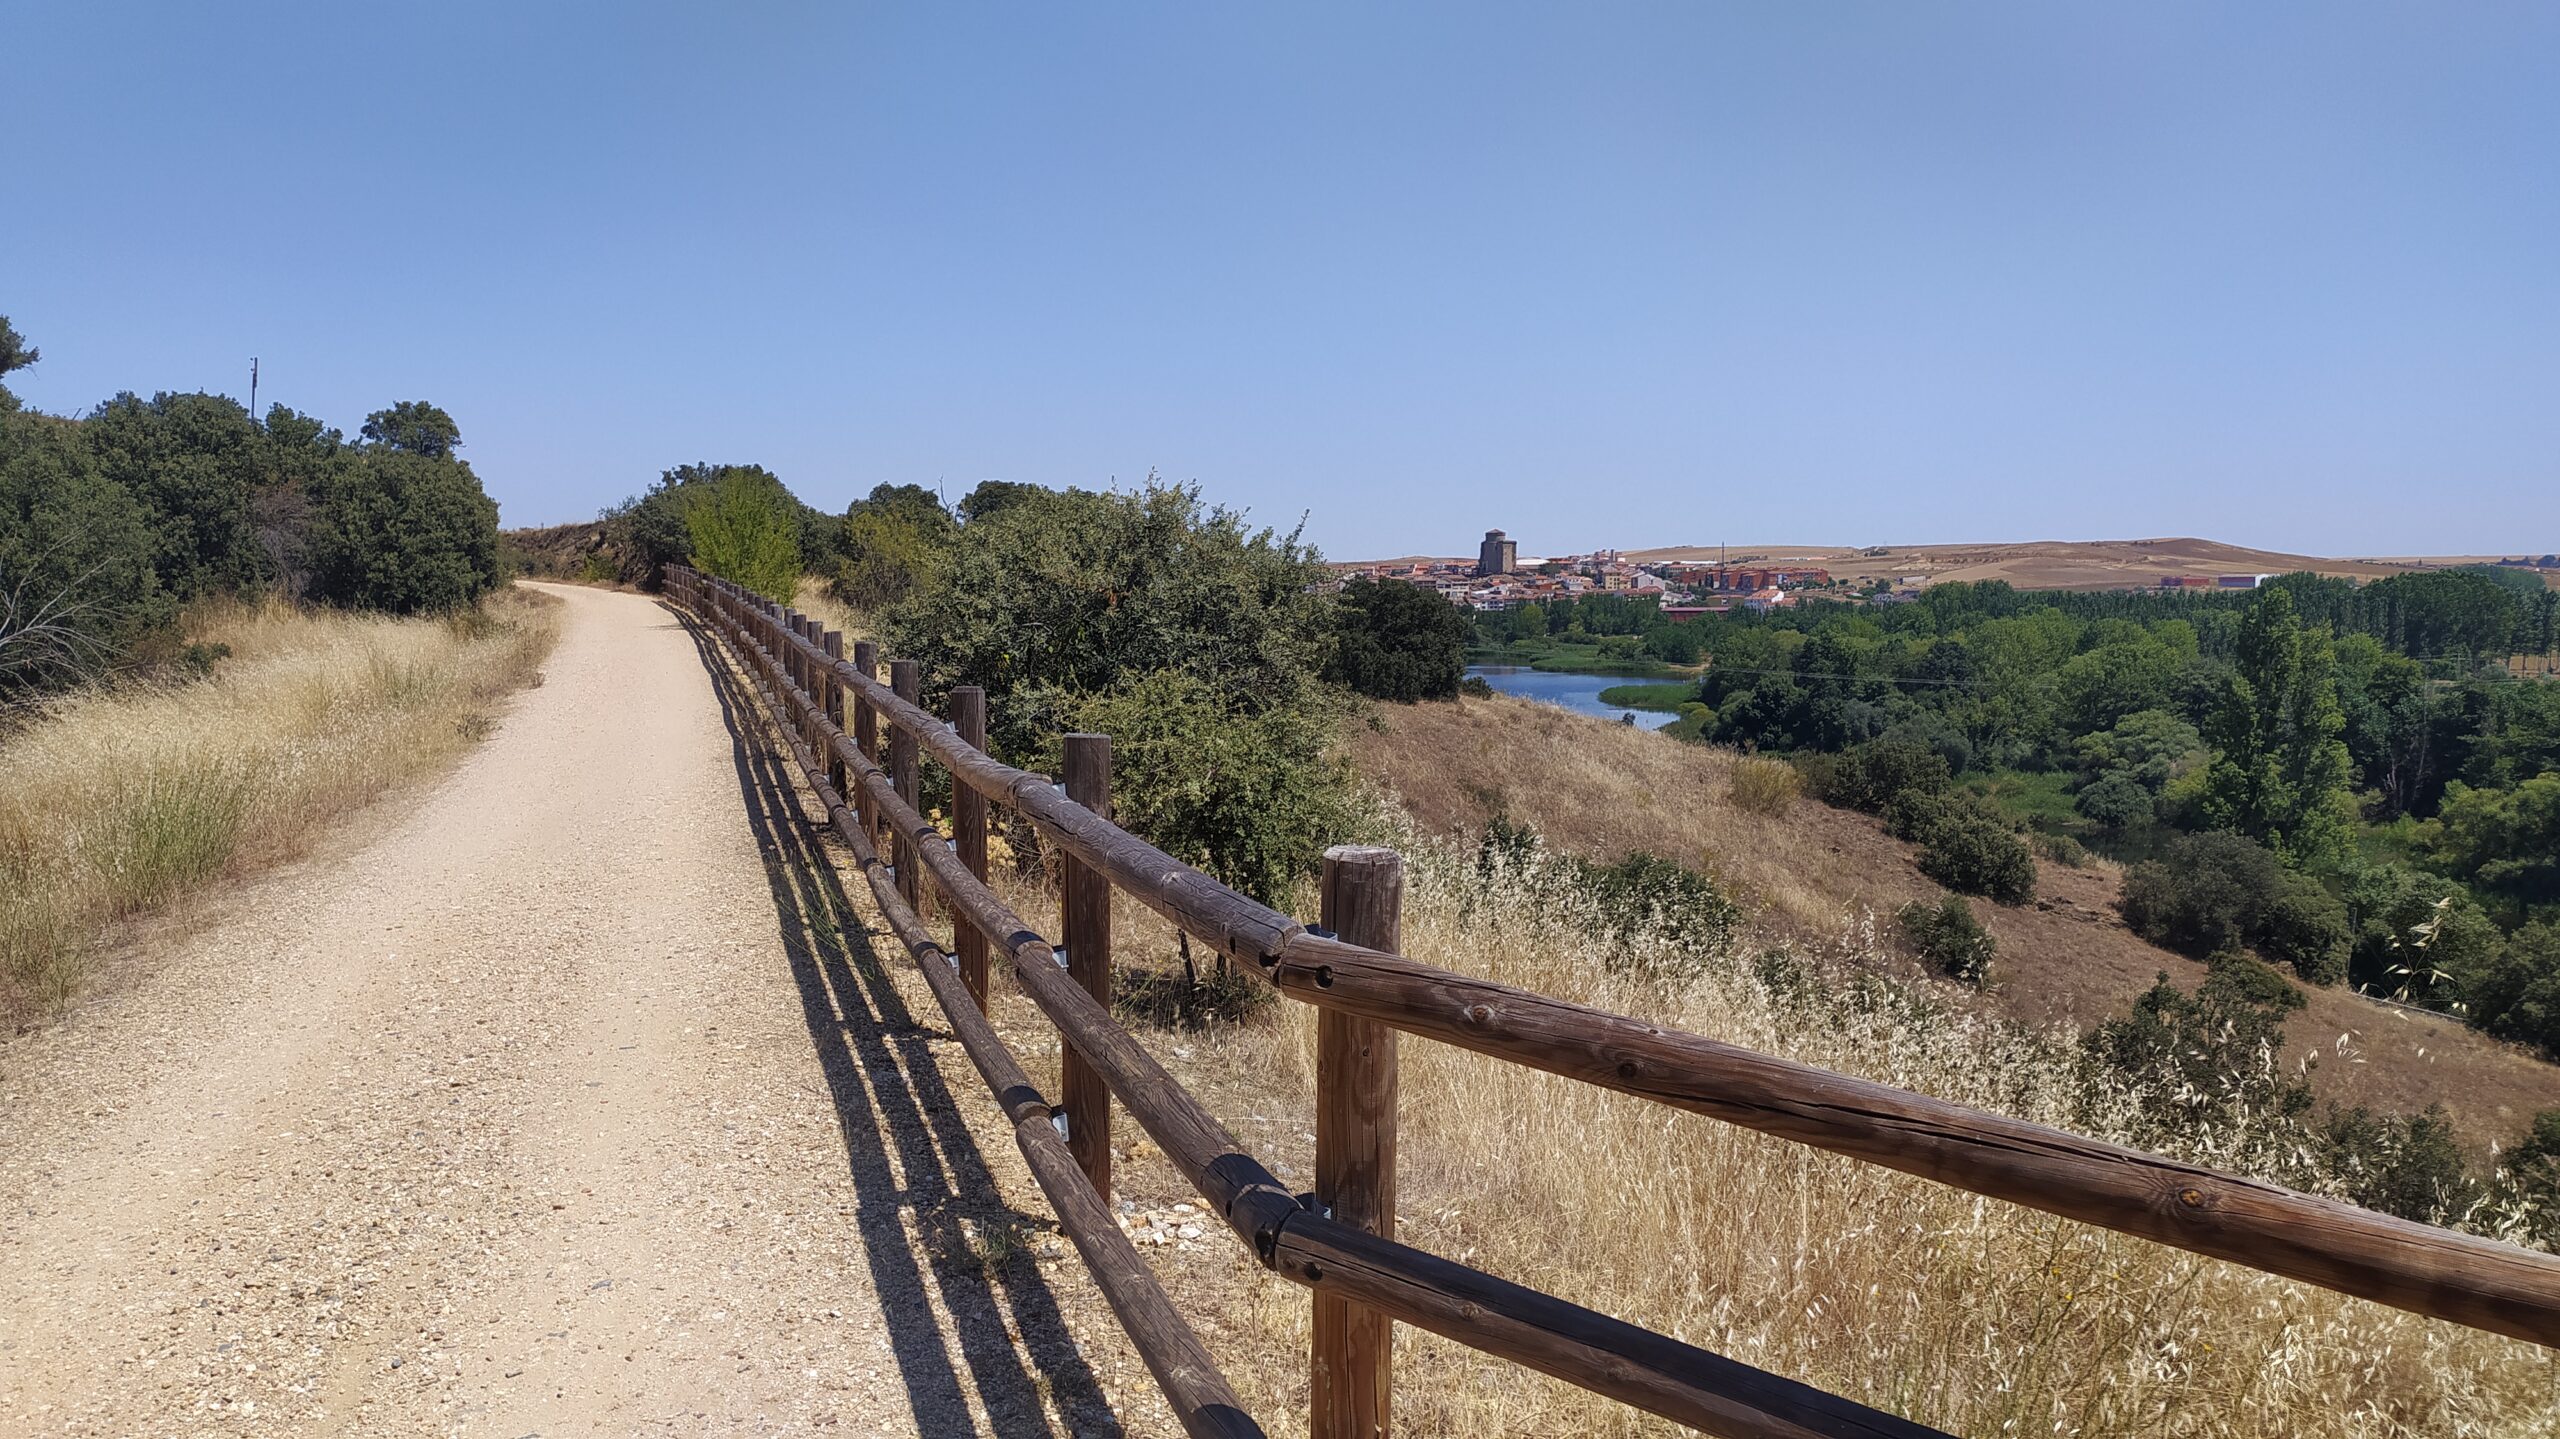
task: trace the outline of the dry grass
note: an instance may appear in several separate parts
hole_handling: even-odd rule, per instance
[[[1961,1434],[2466,1435],[2545,1433],[2560,1427],[2560,1375],[2548,1351],[2334,1295],[1408,1038],[1402,1052],[1402,1239],[1768,1369]],[[1846,981],[1879,958],[1877,937],[1855,930],[1831,950],[1770,969],[1738,954],[1682,980],[1659,979],[1692,949],[1657,935],[1659,969],[1591,940],[1591,917],[1547,884],[1481,879],[1463,848],[1398,832],[1413,867],[1405,917],[1406,950],[1417,958],[1659,1021],[1843,1072],[2120,1140],[2131,1134],[2132,1095],[2096,1083],[2073,1059],[2069,1037],[1951,1009],[1941,988]],[[1244,1025],[1218,1031],[1156,1030],[1148,1041],[1288,1182],[1303,1183],[1311,1165],[1313,1012],[1277,1001]],[[1399,1333],[1398,1422],[1413,1433],[1647,1435],[1684,1431],[1543,1377],[1408,1329]],[[1303,1292],[1256,1274],[1232,1254],[1160,1255],[1189,1311],[1215,1295],[1208,1340],[1257,1413],[1304,1412],[1308,1306]],[[2191,1157],[2244,1170],[2275,1160],[2256,1135],[2198,1134]],[[1165,966],[1171,938],[1148,916],[1122,920],[1124,956]],[[1155,1161],[1130,1165],[1127,1185],[1156,1204],[1186,1193]]]
[[[445,619],[405,619],[300,610],[281,604],[209,606],[191,617],[190,639],[230,646],[210,678],[196,683],[126,686],[68,697],[0,744],[0,1008],[21,1012],[59,1006],[79,991],[105,928],[228,877],[296,857],[327,840],[329,821],[420,775],[436,771],[488,731],[498,698],[534,680],[555,634],[555,601],[518,588],[493,596],[481,610]]]
[[[802,576],[793,599],[793,607],[819,621],[827,628],[840,631],[845,635],[848,652],[856,640],[878,640],[877,626],[868,614],[845,605],[830,592],[825,581],[815,576]]]
[[[1401,1054],[1401,1239],[1762,1367],[1964,1435],[2435,1436],[2560,1433],[2560,1374],[2548,1350],[2387,1309],[1409,1038]],[[1953,987],[1873,980],[1889,962],[1869,920],[1836,923],[1823,939],[1760,929],[1702,968],[1681,935],[1598,943],[1593,916],[1543,857],[1522,873],[1485,878],[1469,845],[1425,832],[1383,804],[1374,838],[1409,856],[1403,947],[1418,959],[1655,1020],[1774,1054],[2122,1142],[2134,1134],[2137,1096],[2080,1066],[2070,1034],[1958,1009]],[[1314,1012],[1270,998],[1242,1024],[1133,1027],[1171,1071],[1292,1187],[1311,1176]],[[1202,1238],[1145,1250],[1251,1409],[1281,1431],[1307,1407],[1308,1296],[1262,1272],[1214,1227]],[[1398,1330],[1397,1422],[1406,1433],[1631,1436],[1685,1430],[1410,1328]],[[1124,1114],[1114,1135],[1116,1191],[1144,1213],[1197,1197]],[[1034,1078],[1054,1096],[1057,1038],[998,968],[996,1018]],[[1125,899],[1114,918],[1119,962],[1159,978],[1177,968],[1170,927]],[[2186,1156],[2246,1173],[2285,1167],[2269,1136],[2242,1130],[2192,1134]],[[1054,925],[1054,893],[1000,869],[995,886],[1035,929]]]
[[[1766,814],[1733,802],[1734,789],[1754,760],[1731,749],[1693,745],[1509,697],[1378,708],[1376,727],[1354,727],[1348,744],[1358,770],[1392,793],[1426,835],[1472,837],[1497,813],[1537,828],[1557,848],[1607,860],[1643,848],[1704,869],[1744,899],[1765,931],[1812,945],[1841,945],[1915,899],[1935,903],[1942,891],[1916,871],[1911,846],[1888,836],[1878,820],[1799,798]],[[2447,1018],[2409,1015],[2336,988],[2310,990],[2308,1007],[2287,1023],[2291,1061],[2319,1057],[2312,1081],[2321,1097],[2399,1113],[2445,1103],[2475,1154],[2521,1133],[2540,1109],[2560,1105],[2560,1069]],[[2203,966],[2132,935],[2114,909],[2121,873],[2099,860],[2081,868],[2043,863],[2035,904],[1977,910],[2000,944],[1994,989],[1980,1000],[1997,1013],[2032,1025],[2064,1023],[2087,1027],[2120,1013],[2164,970],[2189,989],[2202,980]]]

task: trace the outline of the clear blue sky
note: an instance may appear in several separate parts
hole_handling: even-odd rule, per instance
[[[16,388],[41,408],[79,411],[120,388],[243,391],[254,353],[273,398],[345,425],[400,397],[444,404],[511,525],[587,517],[682,460],[760,461],[829,509],[884,481],[1127,484],[1153,468],[1313,537],[1336,558],[1463,550],[1498,524],[1534,553],[1647,543],[2092,538],[2188,533],[2332,554],[2560,549],[2560,7],[2547,4],[1760,5],[129,4],[100,1],[0,10],[0,92],[11,96],[0,305],[47,357]]]

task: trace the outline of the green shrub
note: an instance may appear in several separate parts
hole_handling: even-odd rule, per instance
[[[2397,1117],[2379,1116],[2362,1107],[2330,1112],[2320,1131],[2327,1167],[2341,1179],[2349,1199],[2360,1206],[2421,1223],[2444,1225],[2457,1220],[2481,1198],[2481,1186],[2467,1173],[2458,1139],[2441,1106],[2431,1106],[2424,1113]]]
[[[2106,828],[2121,828],[2151,820],[2157,811],[2157,795],[2132,775],[2113,770],[2079,792],[2074,803],[2077,813]]]
[[[1113,805],[1117,822],[1168,853],[1266,904],[1285,903],[1294,880],[1314,873],[1322,851],[1348,823],[1348,778],[1341,761],[1327,755],[1331,732],[1327,716],[1311,702],[1285,708],[1239,709],[1203,678],[1181,671],[1161,671],[1129,678],[1066,711],[1071,728],[1113,737]]]
[[[2346,907],[2312,879],[2286,871],[2272,850],[2240,834],[2218,831],[2178,837],[2159,860],[2138,865],[2126,875],[2119,907],[2129,927],[2149,941],[2202,959],[2249,943],[2314,983],[2333,983],[2346,974],[2352,932]]]
[[[1335,605],[1338,633],[1325,677],[1365,696],[1396,702],[1449,698],[1458,692],[1470,626],[1467,616],[1434,590],[1399,581],[1356,577],[1344,585]]]
[[[2289,965],[2308,983],[2332,985],[2346,978],[2352,936],[2345,907],[2316,882],[2299,875],[2287,875],[2282,890],[2267,907],[2257,938],[2258,946],[2267,959]]]
[[[1834,757],[1813,760],[1804,766],[1807,785],[1816,798],[1833,806],[1883,814],[1910,795],[1935,795],[1947,790],[1953,776],[1944,757],[1928,745],[1907,739],[1879,739],[1850,749]]]
[[[2284,1016],[2305,1006],[2304,994],[2268,967],[2242,955],[2228,952],[2211,960],[2206,979],[2192,995],[2174,987],[2164,971],[2123,1017],[2099,1025],[2083,1042],[2094,1059],[2139,1081],[2145,1113],[2164,1137],[2189,1130],[2197,1121],[2247,1123],[2305,1114],[2313,1103],[2307,1082],[2281,1062]]]
[[[790,508],[792,502],[777,480],[767,484],[759,474],[733,470],[722,474],[687,503],[682,514],[694,564],[707,573],[731,581],[768,598],[788,603],[794,596],[802,570],[797,518]]]
[[[1935,905],[1917,901],[1904,905],[1897,915],[1897,925],[1905,941],[1930,965],[1949,977],[1977,986],[1983,983],[1996,952],[1996,940],[1979,922],[1968,903],[1950,893]]]
[[[2002,904],[2017,905],[2034,897],[2037,876],[2034,855],[1988,804],[1974,796],[1906,791],[1887,810],[1888,831],[1921,847],[1917,862],[1920,871],[1943,886],[1961,893],[1982,895]]]
[[[1802,788],[1802,781],[1797,768],[1782,761],[1759,758],[1745,758],[1734,766],[1726,794],[1731,803],[1748,812],[1772,816],[1785,814],[1792,808]]]
[[[1656,936],[1677,941],[1703,961],[1707,953],[1723,950],[1731,941],[1741,918],[1740,908],[1707,877],[1668,858],[1640,850],[1615,863],[1604,865],[1577,859],[1570,861],[1573,880],[1593,901],[1603,924],[1621,941],[1643,936]]]
[[[1467,697],[1485,699],[1493,698],[1496,692],[1489,682],[1480,676],[1469,675],[1462,679],[1459,686],[1459,692]]]
[[[2021,905],[2034,897],[2037,877],[2034,858],[2013,832],[1993,821],[1968,816],[1941,825],[1923,841],[1918,863],[1921,872],[1944,886],[1962,893],[1979,894],[2005,905]]]
[[[499,572],[497,510],[468,466],[458,460],[395,450],[376,450],[330,472],[315,498],[319,515],[310,544],[311,597],[336,604],[399,613],[449,611],[470,605],[496,585]]]

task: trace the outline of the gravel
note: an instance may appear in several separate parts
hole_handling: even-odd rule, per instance
[[[861,919],[800,865],[798,817],[741,799],[754,758],[736,747],[691,638],[645,597],[558,586],[569,612],[545,681],[440,785],[351,821],[339,854],[269,875],[146,942],[107,999],[0,1048],[0,1432],[13,1435],[834,1433],[847,1435],[1119,1433],[1109,1399],[1142,1382],[1107,1336],[1086,1359],[1089,1305],[1051,1245],[990,1260],[970,1236],[1042,1226],[1013,1156],[949,1109],[980,1097],[946,1040],[918,1025],[859,942]]]

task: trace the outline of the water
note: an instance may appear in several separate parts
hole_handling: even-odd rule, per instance
[[[1637,727],[1655,731],[1676,721],[1676,714],[1611,706],[1600,702],[1599,691],[1613,686],[1641,682],[1620,676],[1606,676],[1575,672],[1545,671],[1509,665],[1472,665],[1464,672],[1471,677],[1480,677],[1496,691],[1564,708],[1573,712],[1614,721],[1631,714]]]

